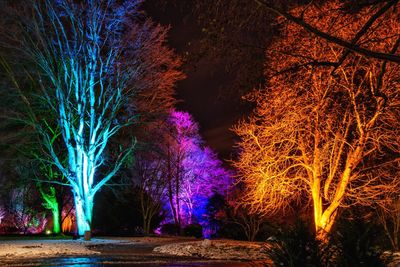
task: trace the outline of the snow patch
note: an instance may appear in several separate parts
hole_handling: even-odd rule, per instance
[[[268,258],[265,252],[265,247],[262,243],[238,241],[224,240],[206,240],[201,241],[178,243],[165,245],[154,248],[154,252],[172,255],[181,256],[201,257],[202,258],[224,260],[266,260]]]
[[[75,240],[12,240],[0,241],[0,258],[25,257],[23,258],[44,257],[48,257],[64,255],[88,255],[99,254],[99,252],[94,251],[87,248],[91,246],[113,244],[126,243],[126,242],[119,240],[92,239],[91,241]]]

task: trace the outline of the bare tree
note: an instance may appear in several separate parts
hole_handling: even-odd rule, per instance
[[[151,230],[151,224],[155,216],[161,212],[165,198],[166,182],[163,176],[162,165],[163,161],[162,154],[156,152],[158,150],[148,151],[139,151],[136,155],[134,170],[135,175],[138,181],[136,181],[139,187],[139,197],[143,219],[143,229],[145,234],[150,234]],[[147,146],[146,150],[150,148]]]
[[[375,1],[371,4],[366,3],[364,4],[371,13],[365,13],[369,19],[364,21],[364,24],[362,24],[359,31],[346,38],[337,37],[334,33],[321,30],[317,25],[306,21],[308,14],[309,16],[310,5],[315,5],[312,1],[301,10],[297,9],[297,14],[294,15],[282,8],[265,0],[254,0],[268,10],[302,27],[311,33],[327,41],[345,48],[341,57],[335,62],[330,62],[336,66],[341,64],[350,51],[368,57],[391,62],[400,63],[400,56],[390,53],[382,51],[377,51],[370,48],[363,47],[361,40],[362,38],[374,24],[378,20],[390,10],[395,10],[399,2],[398,0],[379,1]],[[337,10],[345,5],[336,4]],[[361,8],[364,5],[360,5]]]
[[[391,245],[394,250],[399,250],[399,245],[400,223],[400,203],[399,199],[393,198],[389,204],[385,209],[381,208],[377,212],[379,220],[383,227],[386,235],[390,241]]]
[[[267,67],[267,75],[289,69],[293,66],[302,66],[293,71],[284,73],[278,76],[271,75],[268,86],[265,90],[255,91],[250,98],[256,102],[257,107],[249,120],[241,123],[234,129],[241,138],[240,147],[240,158],[235,164],[245,185],[247,192],[243,202],[254,212],[262,212],[270,214],[291,208],[292,204],[306,204],[311,200],[316,233],[319,239],[326,241],[341,208],[350,205],[367,205],[383,199],[386,194],[398,191],[399,180],[383,171],[398,160],[399,143],[397,139],[400,130],[398,105],[400,100],[398,94],[399,83],[396,76],[399,72],[398,64],[369,59],[359,54],[348,55],[340,66],[320,66],[300,65],[311,59],[320,62],[337,62],[345,52],[344,48],[312,36],[300,26],[290,22],[268,53],[271,62]],[[341,38],[351,35],[369,18],[364,14],[349,14],[338,16],[331,16],[338,4],[336,1],[331,1],[318,9],[310,7],[307,11],[309,15],[324,14],[323,16],[312,16],[319,28],[334,33]],[[390,54],[396,53],[398,46],[398,21],[383,17],[377,22],[378,26],[369,29],[363,39],[365,47],[383,50]],[[336,68],[336,75],[332,75],[332,67]]]
[[[180,64],[178,59],[171,59],[172,50],[164,49],[166,29],[154,25],[137,10],[141,1],[91,0],[79,2],[65,0],[57,1],[45,0],[33,3],[32,17],[21,18],[21,31],[25,33],[22,39],[23,52],[41,69],[31,74],[41,87],[41,94],[49,109],[55,116],[61,132],[61,138],[67,155],[60,155],[53,145],[52,135],[39,119],[35,126],[42,136],[52,162],[67,180],[65,184],[71,187],[73,191],[78,232],[81,235],[91,227],[93,202],[94,196],[116,173],[131,149],[117,151],[117,155],[113,155],[114,161],[110,162],[108,172],[100,174],[97,170],[108,160],[106,156],[109,140],[123,128],[136,120],[138,103],[132,100],[133,95],[145,99],[152,96],[154,100],[161,96],[170,96],[171,85],[183,75],[175,68]],[[166,99],[162,98],[168,106],[173,102],[170,98]],[[160,92],[158,95],[155,91],[168,89],[168,93]],[[61,160],[64,156],[69,160],[65,163]],[[152,89],[152,95],[144,92]],[[144,57],[152,57],[145,61]]]

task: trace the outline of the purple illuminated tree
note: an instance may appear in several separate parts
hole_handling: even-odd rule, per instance
[[[206,226],[204,213],[208,200],[213,194],[218,193],[225,195],[230,184],[230,173],[223,168],[221,163],[217,158],[215,153],[209,148],[204,146],[201,138],[198,132],[198,126],[187,112],[172,111],[168,120],[169,126],[169,130],[166,134],[163,148],[166,155],[164,165],[164,176],[166,180],[166,193],[168,201],[168,207],[171,213],[174,223],[180,228],[185,225],[193,223],[199,223]]]

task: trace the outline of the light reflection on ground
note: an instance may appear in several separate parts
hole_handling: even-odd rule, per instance
[[[158,259],[152,260],[147,258],[129,257],[103,257],[64,257],[50,258],[14,260],[2,261],[0,258],[0,266],[7,266],[66,266],[66,267],[73,266],[91,267],[106,266],[116,266],[157,267],[259,267],[266,266],[265,264],[258,262],[237,262],[197,260],[195,261],[170,258],[168,259]]]

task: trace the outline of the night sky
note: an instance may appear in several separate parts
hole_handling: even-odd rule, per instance
[[[200,125],[200,132],[206,143],[224,159],[231,159],[234,155],[235,134],[230,129],[237,121],[245,116],[250,110],[247,103],[241,100],[241,94],[231,91],[236,89],[225,88],[224,86],[232,78],[230,73],[226,72],[223,59],[216,59],[211,55],[204,53],[199,56],[194,61],[191,57],[187,57],[188,53],[198,53],[203,36],[201,29],[195,17],[182,15],[182,11],[176,6],[170,6],[166,9],[158,7],[156,2],[149,1],[145,3],[145,8],[149,15],[156,22],[166,26],[170,25],[171,27],[168,40],[169,44],[183,59],[190,58],[189,60],[184,60],[183,70],[187,78],[177,83],[177,93],[176,97],[179,101],[177,108],[180,110],[188,111]]]

